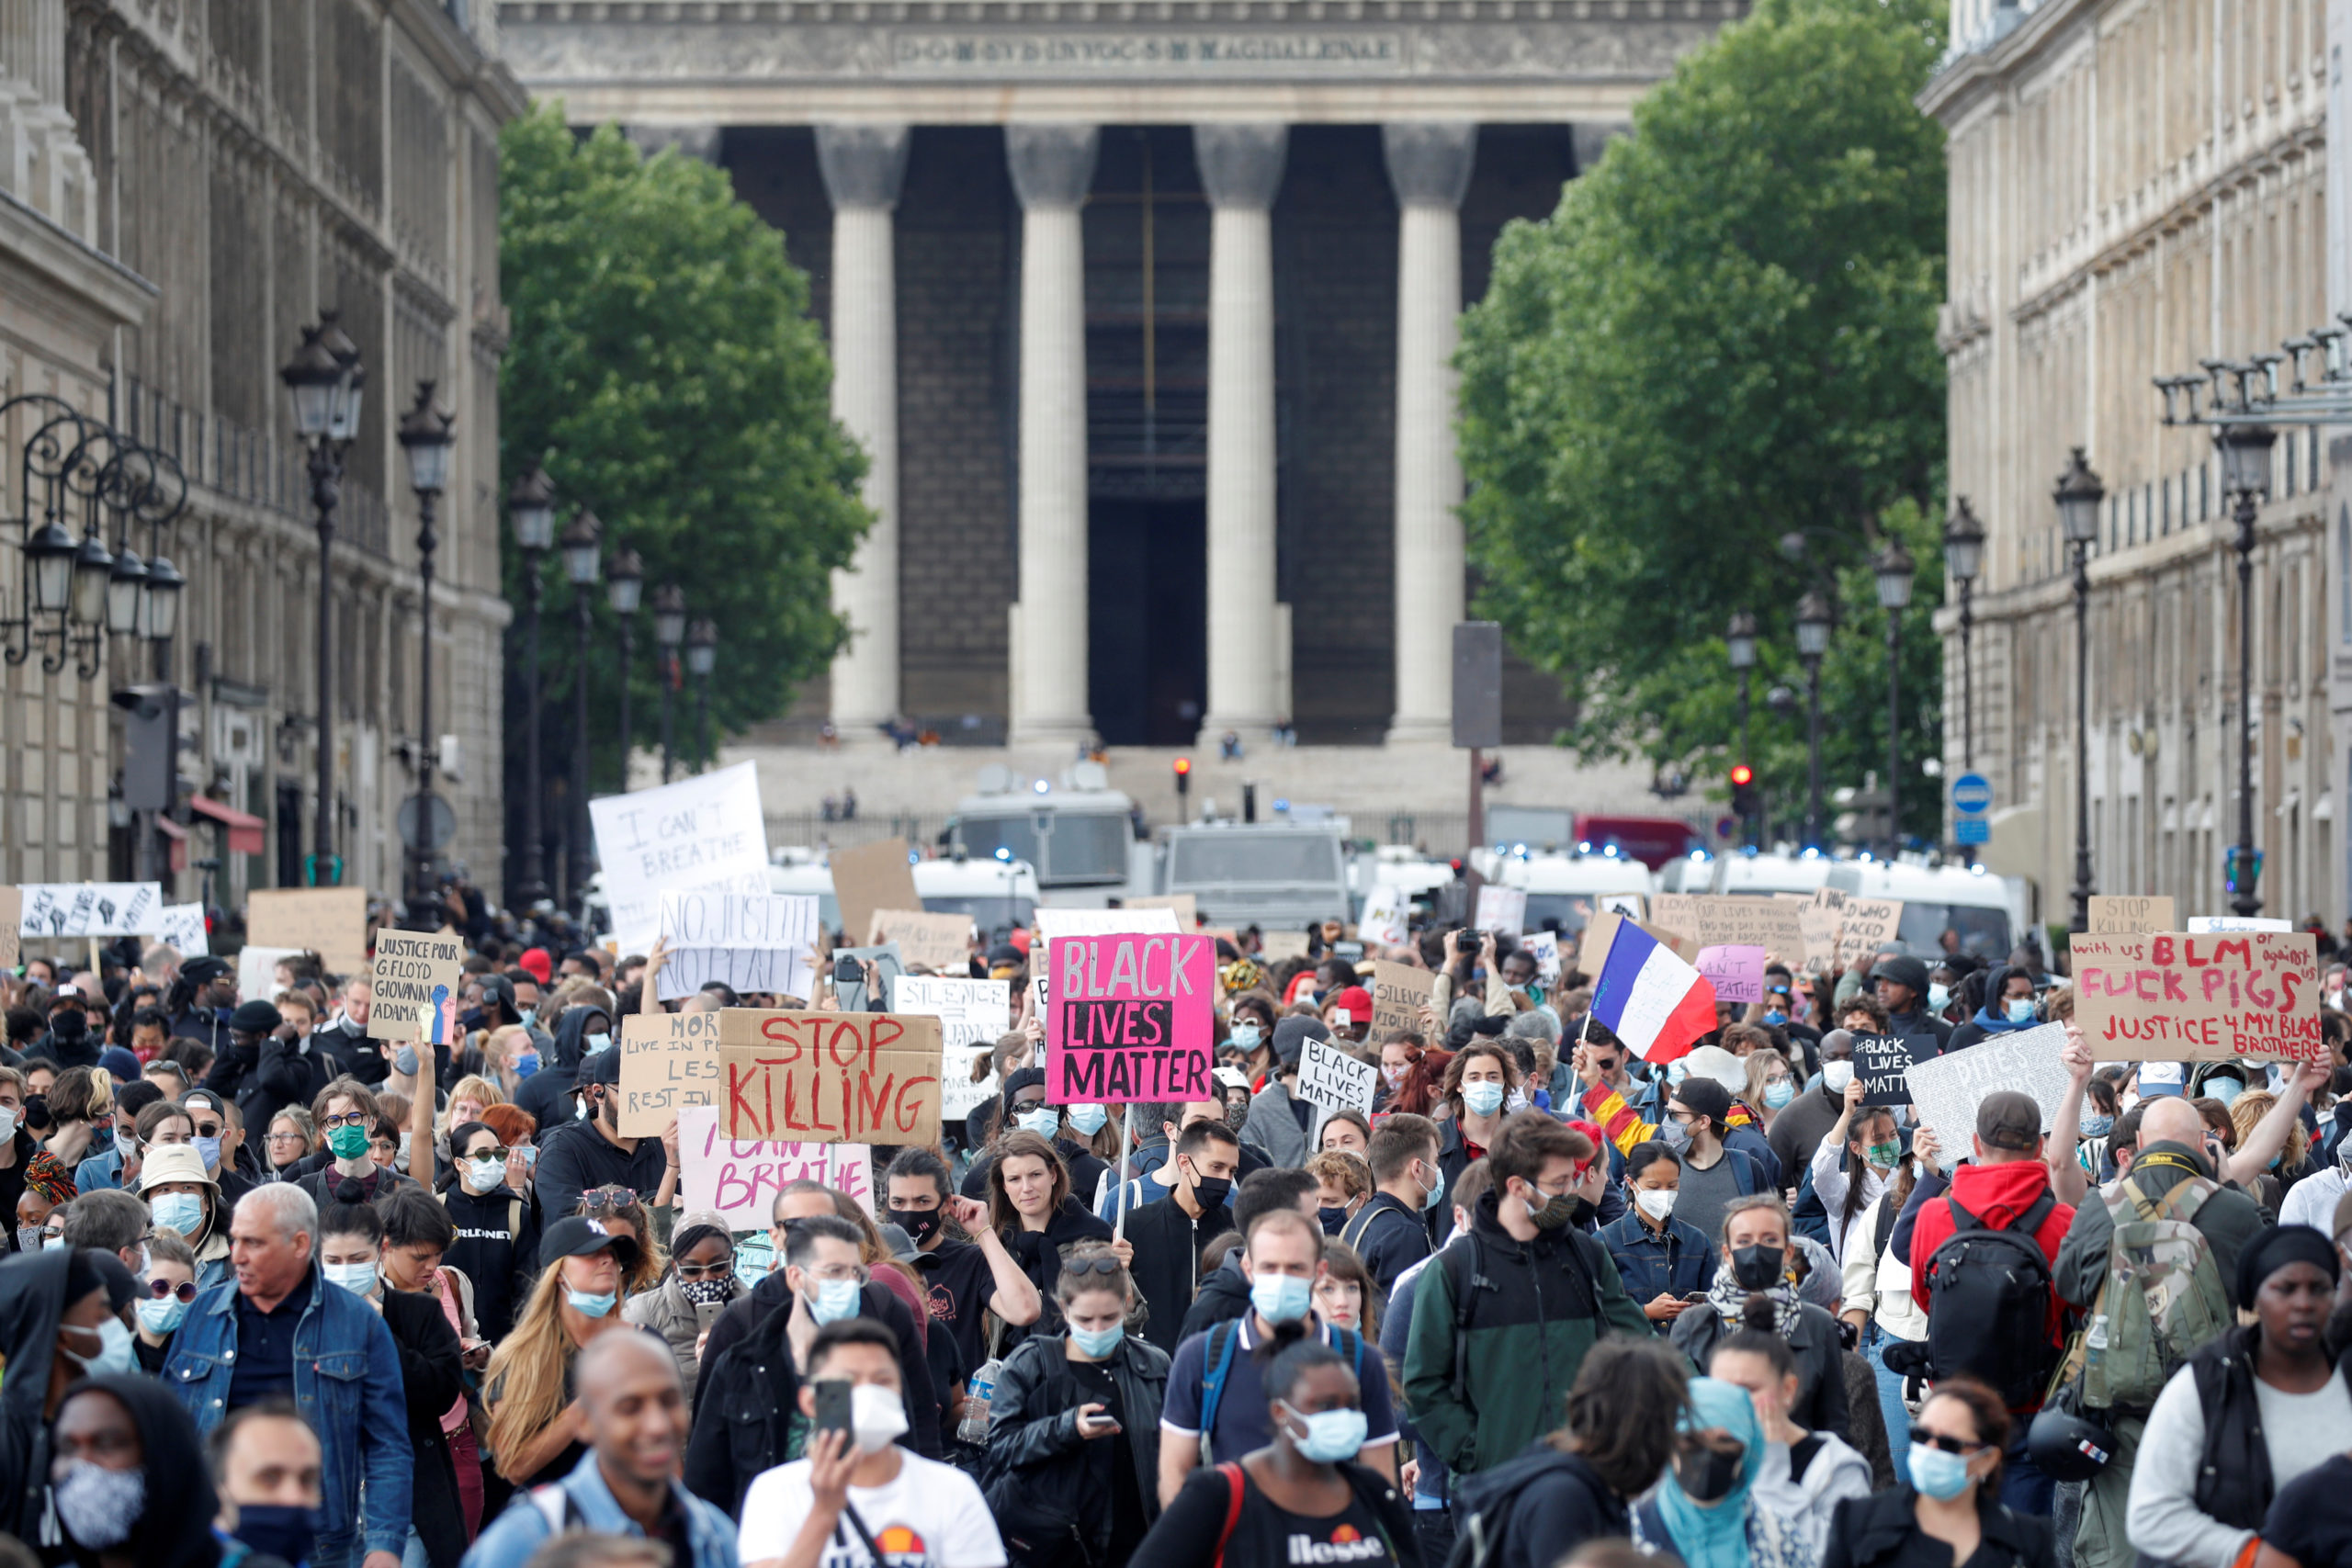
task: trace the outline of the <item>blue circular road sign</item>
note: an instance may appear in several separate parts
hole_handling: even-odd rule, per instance
[[[1962,814],[1976,815],[1987,811],[1993,803],[1994,792],[1989,781],[1983,775],[1970,772],[1956,778],[1951,787],[1951,798],[1955,810]]]

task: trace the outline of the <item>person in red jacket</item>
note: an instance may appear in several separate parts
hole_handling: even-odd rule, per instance
[[[2034,1233],[2034,1239],[2053,1269],[2060,1246],[2074,1217],[2074,1206],[2056,1201],[2043,1151],[2041,1110],[2030,1095],[2005,1089],[1989,1093],[1977,1108],[1973,1162],[1959,1165],[1947,1190],[1940,1185],[1919,1204],[1910,1239],[1913,1297],[1923,1311],[1931,1310],[1928,1265],[1956,1226],[1947,1195],[1985,1226],[2004,1229],[2031,1210],[2047,1193],[2054,1200]],[[2032,1463],[2022,1441],[2035,1405],[2013,1412],[2015,1438],[2003,1468],[2002,1500],[2008,1506],[2047,1517],[2052,1507],[2055,1482]],[[2065,1306],[2052,1289],[2049,1307],[2049,1330],[2052,1346],[2064,1346]]]

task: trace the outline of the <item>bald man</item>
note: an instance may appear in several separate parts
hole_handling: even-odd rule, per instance
[[[689,1434],[686,1406],[675,1360],[663,1341],[650,1333],[624,1332],[599,1335],[581,1352],[574,1371],[589,1450],[571,1474],[552,1487],[518,1496],[501,1517],[485,1529],[465,1560],[465,1568],[520,1568],[544,1541],[571,1527],[666,1542],[674,1568],[737,1568],[734,1526],[725,1514],[689,1493],[675,1478]]]

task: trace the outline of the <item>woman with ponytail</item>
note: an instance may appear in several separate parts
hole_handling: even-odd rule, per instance
[[[485,1441],[499,1473],[518,1488],[561,1480],[585,1453],[583,1419],[572,1383],[578,1353],[595,1336],[612,1330],[631,1331],[616,1312],[622,1278],[637,1260],[637,1245],[628,1232],[607,1228],[600,1220],[571,1215],[548,1225],[539,1248],[540,1273],[509,1335],[493,1349],[485,1375],[484,1396],[490,1417]]]
[[[1839,1333],[1836,1319],[1821,1306],[1801,1300],[1790,1271],[1792,1247],[1789,1212],[1778,1194],[1761,1193],[1735,1198],[1721,1225],[1717,1270],[1706,1299],[1675,1319],[1670,1340],[1703,1372],[1722,1340],[1743,1329],[1774,1336],[1788,1344],[1798,1363],[1799,1389],[1786,1414],[1797,1426],[1851,1440]]]

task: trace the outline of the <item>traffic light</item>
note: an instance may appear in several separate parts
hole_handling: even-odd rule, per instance
[[[1729,773],[1732,814],[1745,822],[1758,813],[1754,768],[1746,762],[1734,764]]]
[[[1173,760],[1172,768],[1175,788],[1180,799],[1188,795],[1192,763],[1188,757],[1180,756]]]

